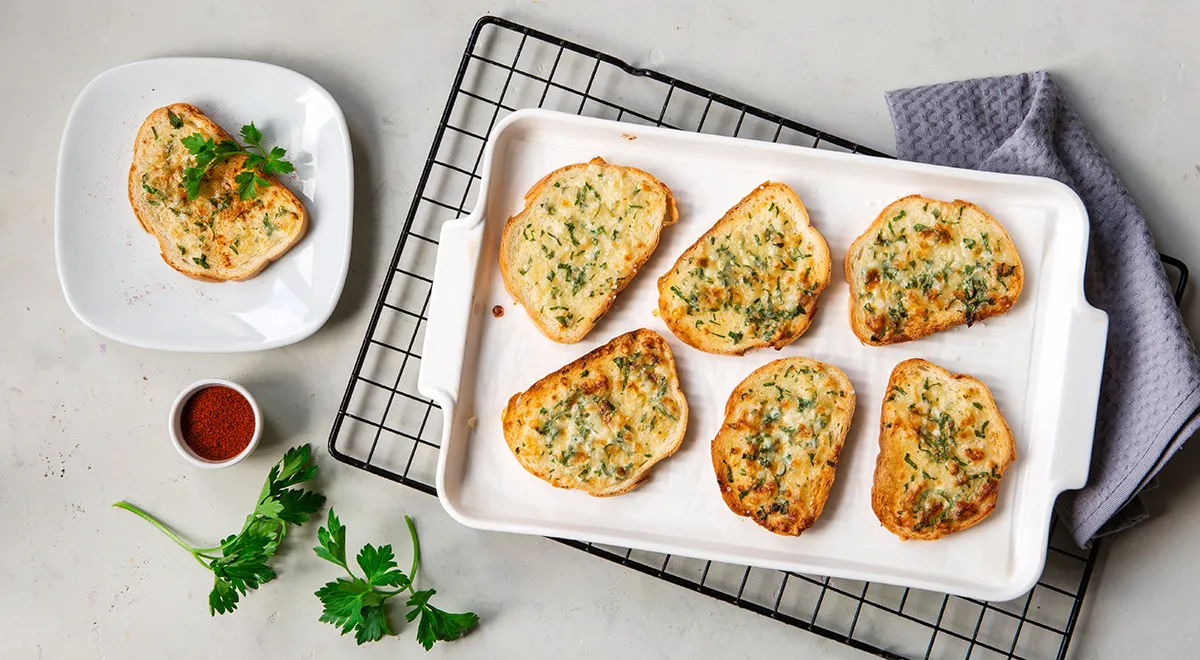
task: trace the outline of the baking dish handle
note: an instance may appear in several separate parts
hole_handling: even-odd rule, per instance
[[[484,227],[480,215],[472,215],[445,223],[441,229],[428,312],[428,320],[417,386],[422,394],[431,398],[448,412],[458,398],[470,316],[473,312],[477,272]]]
[[[1104,311],[1086,306],[1073,314],[1065,359],[1059,435],[1060,440],[1055,448],[1050,471],[1054,492],[1081,488],[1087,484],[1098,405],[1098,396],[1102,375],[1107,337],[1108,317]]]

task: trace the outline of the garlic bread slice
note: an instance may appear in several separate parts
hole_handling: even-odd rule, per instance
[[[1015,246],[1002,224],[973,203],[958,200],[947,202],[911,195],[890,204],[849,248],[844,263],[845,277],[851,288],[850,323],[856,335],[866,345],[885,345],[920,338],[960,324],[972,325],[976,321],[1005,313],[1015,304],[1023,287],[1023,267]]]
[[[676,451],[685,435],[689,408],[680,386],[672,353],[663,338],[650,330],[640,329],[619,336],[535,383],[529,390],[512,396],[502,415],[504,437],[518,462],[530,473],[556,487],[581,490],[593,496],[612,496],[627,492],[644,482],[653,466]]]
[[[678,339],[702,351],[719,354],[741,355],[751,349],[768,346],[780,349],[801,336],[812,322],[819,294],[830,282],[831,259],[825,239],[810,223],[806,208],[793,190],[783,183],[766,182],[747,195],[679,257],[673,268],[658,280],[659,314]]]
[[[184,170],[195,165],[195,160],[180,139],[196,134],[219,143],[232,137],[193,105],[178,103],[154,110],[145,120],[137,133],[128,181],[128,198],[141,226],[158,240],[162,258],[170,267],[191,278],[208,281],[244,280],[253,277],[296,245],[307,231],[308,215],[300,200],[271,174],[257,173],[262,181],[254,198],[241,200],[235,178],[242,170],[246,155],[237,155],[217,163],[203,177],[197,198],[188,200],[184,187]]]
[[[577,343],[591,330],[657,247],[663,227],[678,220],[673,195],[667,186],[643,170],[609,164],[597,157],[588,163],[570,165],[549,173],[525,194],[525,209],[508,220],[502,232],[499,262],[505,287],[547,337],[561,343]]]
[[[832,486],[844,441],[852,420],[856,399],[854,388],[845,374],[837,368],[805,357],[778,359],[754,371],[735,388],[726,404],[724,421],[711,446],[712,460],[722,497],[733,513],[750,518],[768,530],[781,535],[799,535],[819,518]]]
[[[880,446],[872,491],[872,508],[883,526],[901,538],[933,540],[970,527],[985,519],[995,509],[1001,478],[1015,457],[1015,440],[986,385],[972,377],[954,374],[924,359],[909,359],[897,365],[891,375],[881,412]]]

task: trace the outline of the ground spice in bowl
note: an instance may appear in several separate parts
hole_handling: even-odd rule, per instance
[[[184,405],[180,420],[180,428],[184,442],[198,456],[209,461],[222,462],[236,457],[251,443],[255,430],[255,417],[250,402],[234,389],[224,386],[210,386],[195,392]]]

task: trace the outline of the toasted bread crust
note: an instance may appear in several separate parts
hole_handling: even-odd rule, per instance
[[[556,487],[581,490],[596,497],[621,495],[641,485],[648,477],[652,467],[678,450],[686,431],[689,409],[679,383],[673,356],[662,336],[644,328],[621,335],[536,382],[530,389],[512,396],[501,416],[504,438],[517,460],[528,472]]]
[[[853,242],[844,259],[844,276],[850,287],[849,321],[855,334],[865,345],[880,346],[918,339],[952,327],[1004,314],[1016,303],[1023,287],[1023,267],[1011,237],[1000,223],[975,204],[961,200],[945,202],[913,194],[887,205],[863,234]],[[874,266],[873,254],[889,254],[898,233],[914,240],[915,249],[933,255],[928,268],[911,253],[881,260],[893,269],[891,280]],[[967,257],[956,261],[950,271],[942,271],[941,256],[956,252]],[[908,250],[908,240],[900,240],[900,252]],[[982,236],[990,238],[985,252]],[[969,264],[974,275],[963,270]],[[923,232],[914,231],[913,227],[924,227]]]
[[[671,189],[649,173],[633,167],[612,165],[597,157],[586,163],[569,165],[548,173],[525,193],[523,210],[507,220],[501,236],[499,262],[502,279],[508,292],[526,311],[538,329],[548,338],[561,343],[575,343],[583,339],[603,316],[659,245],[662,228],[675,223],[679,216]],[[643,223],[643,232],[608,226],[601,232],[585,232],[582,227],[590,220],[596,222],[592,229],[600,228],[605,219],[575,217],[575,207],[554,205],[557,211],[550,215],[537,201],[552,198],[550,185],[571,181],[580,174],[593,186],[592,193],[602,186],[602,177],[592,179],[592,172],[632,183],[641,199],[620,195],[616,201],[628,215],[637,201],[661,198],[661,202],[648,207],[639,203],[632,219]],[[524,240],[545,248],[535,263],[518,264],[513,262],[533,258],[518,256]],[[552,289],[553,284],[543,284],[548,279],[565,285],[549,306],[541,288]],[[591,275],[585,281],[581,277],[577,288],[568,281],[573,273]],[[552,244],[540,234],[549,230],[555,239]],[[582,201],[586,206],[593,200],[585,191]],[[596,251],[614,258],[591,258]],[[565,194],[567,187],[556,187],[556,193]],[[564,254],[576,254],[568,264]],[[583,300],[580,290],[589,297]]]
[[[892,372],[881,412],[879,447],[872,490],[872,509],[884,527],[902,539],[934,540],[978,524],[994,510],[1003,474],[1016,457],[1014,437],[986,385],[971,376],[952,373],[924,359],[909,359],[898,364]],[[948,419],[929,417],[934,409]]]
[[[802,201],[789,186],[768,180],[746,195],[679,257],[671,269],[658,279],[659,315],[678,338],[698,350],[716,354],[741,355],[752,349],[771,346],[778,350],[798,339],[811,324],[817,309],[819,296],[831,280],[831,260],[827,243],[811,222]]]
[[[854,412],[856,397],[851,381],[837,368],[805,357],[778,359],[754,371],[733,390],[725,406],[725,419],[710,448],[719,491],[730,510],[777,534],[796,536],[813,525],[822,512],[836,475],[836,469]]]
[[[245,280],[255,276],[299,242],[307,231],[308,216],[304,206],[294,194],[270,175],[259,173],[270,185],[260,186],[255,199],[244,201],[237,198],[234,178],[241,169],[245,156],[232,157],[212,167],[202,181],[199,198],[187,201],[183,188],[183,170],[195,161],[178,140],[195,132],[219,142],[232,137],[193,105],[179,103],[154,110],[140,126],[135,142],[127,189],[131,206],[142,228],[157,238],[163,261],[179,272],[194,279],[211,282]],[[182,128],[175,128],[169,120],[172,114],[182,122]],[[265,213],[271,226],[270,234],[262,221]],[[193,260],[202,257],[207,269]]]

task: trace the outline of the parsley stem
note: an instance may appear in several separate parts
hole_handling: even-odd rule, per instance
[[[405,520],[409,530],[413,547],[413,559],[411,569],[409,575],[409,581],[408,590],[415,595],[414,585],[416,578],[419,565],[420,548],[415,525],[412,519],[406,515]]]
[[[217,550],[221,548],[203,549],[198,549],[188,544],[176,533],[149,514],[137,507],[124,501],[119,501],[112,506],[126,510],[138,516],[151,524],[173,541],[178,545],[188,551],[202,565],[208,568],[208,566],[199,555],[203,552]]]
[[[220,162],[228,158],[229,156],[222,155],[214,158],[201,168],[201,178],[205,175],[216,165]]]

